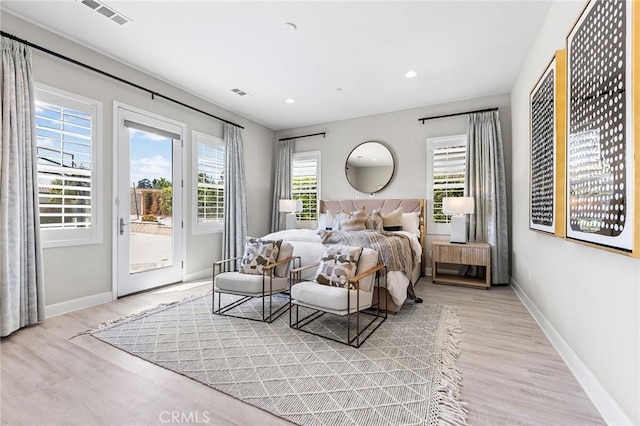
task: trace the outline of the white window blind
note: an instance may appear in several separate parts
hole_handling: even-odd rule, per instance
[[[428,159],[427,157],[428,170],[427,183],[429,204],[428,202],[428,232],[436,234],[449,233],[448,225],[451,218],[442,212],[442,198],[447,197],[458,197],[464,195],[466,164],[466,134],[445,137],[428,139],[427,144]]]
[[[442,198],[447,197],[460,197],[464,195],[464,190],[466,163],[466,145],[458,145],[435,148],[433,155],[433,206],[434,212],[433,219],[435,223],[450,223],[450,216],[442,214]]]
[[[194,131],[195,151],[195,168],[197,175],[196,179],[197,183],[195,230],[203,232],[223,227],[224,217],[224,179],[225,155],[224,142],[218,138],[200,133]]]
[[[96,172],[96,153],[97,137],[96,133],[97,104],[79,98],[72,98],[65,92],[57,93],[39,88],[36,91],[36,124],[40,226],[43,231],[43,241],[48,242],[86,243],[98,237],[96,219],[97,215]]]
[[[312,152],[295,153],[293,158],[292,173],[292,195],[293,199],[302,201],[303,210],[296,215],[299,220],[317,220],[319,189],[319,172],[320,154],[317,150]]]

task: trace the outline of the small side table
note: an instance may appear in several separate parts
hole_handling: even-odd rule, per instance
[[[487,289],[491,284],[491,272],[490,245],[486,243],[473,243],[461,244],[451,243],[447,241],[434,241],[432,244],[432,279],[434,283],[462,285]],[[481,266],[485,268],[485,278],[466,277],[438,272],[438,263],[457,264],[464,265]]]

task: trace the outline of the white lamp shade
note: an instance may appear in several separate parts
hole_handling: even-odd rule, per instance
[[[444,214],[451,215],[470,214],[474,213],[474,197],[445,197],[442,200],[443,204],[442,210]]]
[[[279,200],[279,211],[285,213],[298,212],[302,211],[302,200],[285,199],[281,199],[283,200]]]

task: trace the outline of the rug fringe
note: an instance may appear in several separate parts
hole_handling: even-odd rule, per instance
[[[438,392],[440,404],[439,423],[445,425],[458,426],[462,426],[466,424],[467,412],[466,403],[460,400],[462,381],[462,375],[460,371],[457,367],[457,360],[461,353],[458,348],[459,342],[457,335],[462,334],[462,328],[457,313],[456,309],[449,306],[445,306],[443,312],[445,319],[442,332],[444,333],[443,340],[442,355],[439,360],[441,376]]]
[[[167,309],[182,303],[200,298],[212,293],[212,290],[205,290],[199,294],[195,294],[184,297],[182,299],[157,305],[151,308],[138,312],[102,322],[95,329],[89,329],[76,333],[67,340],[70,340],[81,335],[90,334],[110,328],[124,322],[144,317]]]

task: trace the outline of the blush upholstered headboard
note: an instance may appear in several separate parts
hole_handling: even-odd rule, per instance
[[[401,206],[403,210],[403,213],[418,212],[420,216],[420,243],[423,247],[422,254],[422,261],[421,276],[424,272],[426,259],[425,246],[426,242],[425,221],[425,199],[355,199],[353,200],[320,200],[320,213],[324,213],[327,211],[335,212],[341,210],[352,212],[363,207],[369,215],[375,210],[379,210],[383,213],[387,214],[395,210]]]

